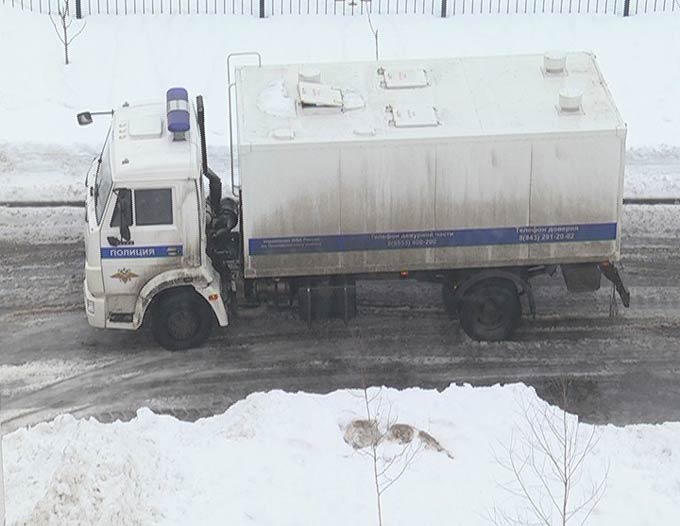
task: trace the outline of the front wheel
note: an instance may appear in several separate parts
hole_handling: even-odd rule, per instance
[[[470,338],[480,341],[502,341],[511,337],[518,325],[521,317],[521,304],[516,287],[511,281],[500,279],[488,279],[472,286],[464,293],[460,305],[459,317],[462,328]]]
[[[183,350],[201,346],[209,337],[215,323],[214,315],[210,307],[203,298],[193,291],[182,290],[166,293],[154,306],[152,312],[152,330],[154,338],[159,345],[168,350]]]

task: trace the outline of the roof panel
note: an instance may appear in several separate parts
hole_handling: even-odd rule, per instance
[[[272,129],[287,128],[293,130],[296,138],[286,144],[310,143],[321,144],[339,141],[382,141],[416,139],[608,131],[623,129],[624,125],[592,55],[587,53],[567,54],[566,75],[546,76],[543,71],[543,54],[499,57],[485,57],[276,66],[246,66],[236,70],[239,143],[255,146],[281,144],[272,137]],[[299,72],[310,66],[319,71],[320,84],[302,82],[305,98],[309,103],[339,106],[347,93],[364,102],[351,111],[307,112],[279,115],[262,111],[257,104],[260,94],[275,82],[281,84],[283,93],[299,93]],[[560,90],[575,84],[583,94],[582,114],[566,118],[556,111]],[[372,129],[376,132],[368,136],[355,133],[357,129]],[[386,78],[395,86],[403,86],[398,89],[386,89]],[[411,115],[402,108],[421,108]],[[395,120],[394,107],[401,111]]]

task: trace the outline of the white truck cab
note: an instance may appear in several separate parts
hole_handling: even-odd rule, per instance
[[[184,89],[168,91],[168,103],[125,105],[113,113],[111,127],[101,154],[87,177],[87,222],[85,231],[86,251],[84,294],[88,321],[92,326],[102,328],[138,329],[151,308],[154,335],[166,348],[195,346],[207,337],[215,321],[221,326],[227,325],[228,319],[224,300],[222,278],[206,255],[206,223],[207,205],[202,179],[201,139],[195,110],[189,102]],[[173,113],[182,112],[183,122],[173,128]]]

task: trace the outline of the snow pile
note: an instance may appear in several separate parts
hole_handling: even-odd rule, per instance
[[[283,80],[270,83],[261,93],[258,98],[258,108],[263,112],[276,117],[293,117],[296,115],[295,100],[289,96]]]
[[[5,436],[4,441],[9,526],[53,524],[186,525],[250,524],[277,525],[324,524],[330,526],[376,524],[373,464],[351,430],[359,426],[370,439],[371,427],[356,424],[367,417],[362,391],[339,391],[326,395],[290,394],[279,392],[254,394],[232,406],[225,414],[189,424],[143,410],[129,423],[102,424],[65,417]],[[373,410],[393,424],[377,461],[384,463],[396,457],[405,443],[420,448],[398,481],[383,496],[385,524],[488,524],[486,516],[496,504],[511,512],[523,504],[499,487],[509,476],[496,459],[513,437],[527,431],[528,423],[518,412],[519,403],[529,403],[541,410],[550,408],[529,387],[517,385],[479,388],[453,386],[440,393],[428,390],[370,390]],[[654,524],[671,524],[677,517],[677,503],[680,498],[680,424],[666,424],[657,426],[602,427],[595,430],[600,440],[585,462],[584,481],[599,480],[609,464],[607,491],[587,524],[596,526]],[[587,436],[594,428],[582,424],[581,428]],[[424,439],[431,447],[418,447]]]
[[[140,412],[135,433],[131,434],[121,425],[103,426],[94,422],[79,421],[68,415],[58,418],[50,424],[41,424],[30,430],[22,429],[5,438],[3,449],[11,460],[5,463],[9,524],[37,526],[53,526],[89,524],[107,526],[141,526],[157,523],[162,514],[150,503],[150,496],[155,492],[164,490],[173,478],[167,474],[172,465],[160,465],[154,440],[145,438],[145,431],[153,433],[156,417],[151,414],[151,421],[145,421],[146,412]],[[19,456],[12,455],[14,443],[20,444]],[[139,456],[146,456],[146,461],[140,465]]]

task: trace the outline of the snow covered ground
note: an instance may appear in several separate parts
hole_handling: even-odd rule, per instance
[[[0,182],[0,201],[33,200],[74,200],[82,198],[82,179],[105,134],[108,120],[100,117],[92,127],[78,128],[74,114],[83,109],[110,109],[129,99],[161,99],[168,86],[185,85],[192,95],[203,94],[206,100],[208,137],[212,162],[224,176],[228,149],[226,78],[226,54],[241,50],[260,50],[266,63],[292,63],[372,59],[373,48],[366,20],[360,17],[283,17],[260,20],[249,17],[173,17],[167,16],[89,17],[87,29],[73,44],[71,66],[63,67],[60,46],[47,17],[0,6],[0,70],[11,73],[12,82],[0,82]],[[608,16],[499,16],[438,18],[430,16],[380,16],[373,19],[380,33],[381,57],[386,59],[522,53],[539,53],[552,48],[595,51],[612,93],[628,126],[628,167],[625,190],[627,196],[680,196],[680,107],[674,87],[680,84],[680,17],[664,14],[625,18]]]
[[[177,525],[246,524],[277,525],[324,524],[330,526],[377,524],[371,459],[344,441],[347,426],[354,420],[367,418],[361,391],[338,391],[327,395],[289,394],[278,392],[254,394],[231,407],[225,414],[189,424],[142,409],[130,423],[101,424],[67,416],[7,435],[4,440],[9,526],[82,524],[115,525]],[[418,452],[404,473],[383,496],[385,525],[428,524],[488,525],[487,515],[495,506],[509,513],[520,512],[527,504],[500,487],[513,479],[500,463],[508,459],[506,448],[530,428],[520,409],[527,406],[538,415],[549,414],[551,423],[561,426],[561,412],[550,407],[524,385],[483,388],[452,386],[442,392],[416,389],[370,391],[372,411],[381,404],[380,420],[412,425],[416,431],[409,446],[387,441],[378,446],[379,466],[405,449]],[[617,525],[674,524],[680,500],[680,424],[670,423],[656,426],[600,427],[594,430],[600,441],[584,461],[583,477],[572,489],[574,500],[588,493],[591,482],[599,483],[608,471],[605,495],[586,523],[594,526]],[[527,484],[539,495],[538,479],[527,474]],[[582,440],[593,432],[593,427],[582,424],[579,436]],[[392,476],[401,469],[397,459]],[[568,423],[573,426],[576,417],[569,415]]]
[[[134,421],[107,425],[65,417],[5,436],[3,440],[9,525],[100,524],[104,525],[313,524],[376,524],[370,460],[342,441],[347,423],[365,416],[359,392],[340,391],[324,396],[275,392],[254,394],[218,416],[190,424],[142,410]],[[105,117],[89,128],[78,128],[74,116],[81,109],[108,109],[129,99],[160,98],[168,86],[179,84],[205,96],[210,153],[219,173],[225,174],[227,146],[226,54],[237,50],[259,50],[268,64],[371,59],[371,35],[363,18],[286,17],[261,20],[248,17],[93,17],[72,50],[73,64],[66,68],[61,63],[61,50],[47,17],[0,7],[0,103],[0,201],[77,200],[82,196],[82,178],[106,131]],[[385,59],[541,52],[553,48],[594,50],[629,130],[625,192],[627,196],[680,196],[680,107],[676,93],[680,78],[680,16],[659,15],[624,18],[596,16],[472,17],[441,19],[425,16],[376,17],[382,55]],[[509,477],[493,457],[528,425],[518,413],[518,400],[551,411],[528,387],[518,385],[492,388],[451,387],[443,392],[417,390],[382,392],[395,418],[430,434],[450,453],[424,448],[400,480],[384,495],[385,524],[484,524],[494,504],[512,512],[522,504],[499,487]],[[585,480],[598,478],[609,464],[607,492],[587,524],[601,525],[673,524],[680,506],[680,423],[655,426],[600,427],[598,446],[588,460]],[[81,235],[82,208],[18,209],[0,207],[0,238],[36,242],[74,241]],[[629,207],[624,216],[624,232],[642,236],[672,236],[678,231],[678,215],[673,207]],[[6,367],[0,371],[4,382],[27,372]],[[386,445],[387,455],[397,446]]]

